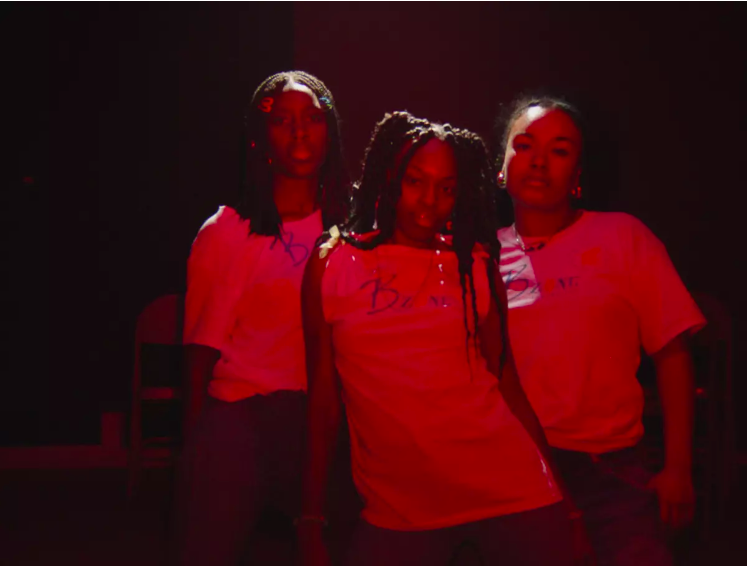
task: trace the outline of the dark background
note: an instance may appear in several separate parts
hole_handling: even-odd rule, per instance
[[[729,308],[735,323],[735,393],[738,410],[747,403],[747,389],[741,379],[747,302],[743,289],[745,262],[742,207],[745,179],[745,10],[739,4],[479,4],[252,3],[196,5],[30,5],[2,5],[5,147],[10,159],[3,165],[4,273],[10,288],[3,293],[4,345],[0,410],[0,442],[4,445],[82,444],[99,442],[99,413],[128,410],[135,319],[141,309],[159,295],[183,291],[188,248],[202,221],[238,194],[241,111],[259,82],[273,72],[297,67],[319,75],[336,95],[351,172],[356,175],[371,128],[384,112],[400,109],[477,131],[489,139],[498,107],[523,90],[543,87],[571,95],[583,105],[591,123],[594,158],[584,185],[595,207],[629,212],[641,218],[663,240],[688,287],[717,296]]]

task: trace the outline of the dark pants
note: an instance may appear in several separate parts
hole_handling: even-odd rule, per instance
[[[599,566],[671,566],[672,559],[660,521],[657,494],[645,487],[654,474],[644,467],[637,450],[632,448],[593,457],[589,454],[555,449],[554,455],[574,502],[584,514],[584,520],[590,540],[597,556]]]
[[[450,566],[454,565],[509,566],[570,566],[573,562],[571,528],[567,510],[562,502],[537,509],[446,528],[422,531],[398,531],[380,528],[361,521],[356,529],[345,566]]]
[[[306,412],[306,395],[302,392],[280,391],[267,396],[256,396],[232,403],[209,398],[194,431],[186,441],[179,467],[176,496],[174,550],[176,564],[183,566],[234,566],[241,563],[247,552],[248,543],[262,511],[270,505],[292,517],[298,514],[301,497],[301,463],[305,434]]]

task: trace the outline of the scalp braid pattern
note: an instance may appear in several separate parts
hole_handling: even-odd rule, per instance
[[[274,236],[280,236],[281,220],[274,202],[272,190],[272,171],[267,159],[269,152],[267,136],[267,114],[259,109],[263,98],[278,96],[289,81],[309,87],[325,111],[328,129],[329,141],[326,160],[321,169],[317,203],[322,212],[324,229],[343,222],[347,215],[349,206],[349,180],[344,164],[340,130],[340,120],[332,93],[320,79],[302,71],[290,71],[273,75],[261,83],[254,93],[250,103],[245,112],[242,151],[246,161],[243,168],[241,197],[237,206],[237,211],[243,219],[250,219],[250,233]]]

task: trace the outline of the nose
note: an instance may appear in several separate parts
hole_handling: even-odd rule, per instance
[[[420,199],[423,204],[431,206],[435,204],[437,199],[437,186],[433,183],[426,183],[422,190],[420,195]]]
[[[304,120],[299,118],[297,118],[292,121],[292,135],[295,140],[303,139],[308,135],[306,124]]]
[[[534,168],[544,168],[546,165],[546,160],[545,155],[543,151],[536,149],[532,153],[530,165]]]

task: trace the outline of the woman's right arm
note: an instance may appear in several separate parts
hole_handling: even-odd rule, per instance
[[[341,397],[339,381],[335,370],[331,328],[325,319],[323,311],[321,286],[327,260],[315,253],[307,264],[302,285],[302,314],[305,342],[308,396],[307,440],[303,473],[303,487],[302,514],[298,521],[298,532],[302,550],[304,564],[319,564],[328,563],[328,557],[322,543],[322,526],[325,521],[324,516],[327,481],[334,456],[341,418]]]

